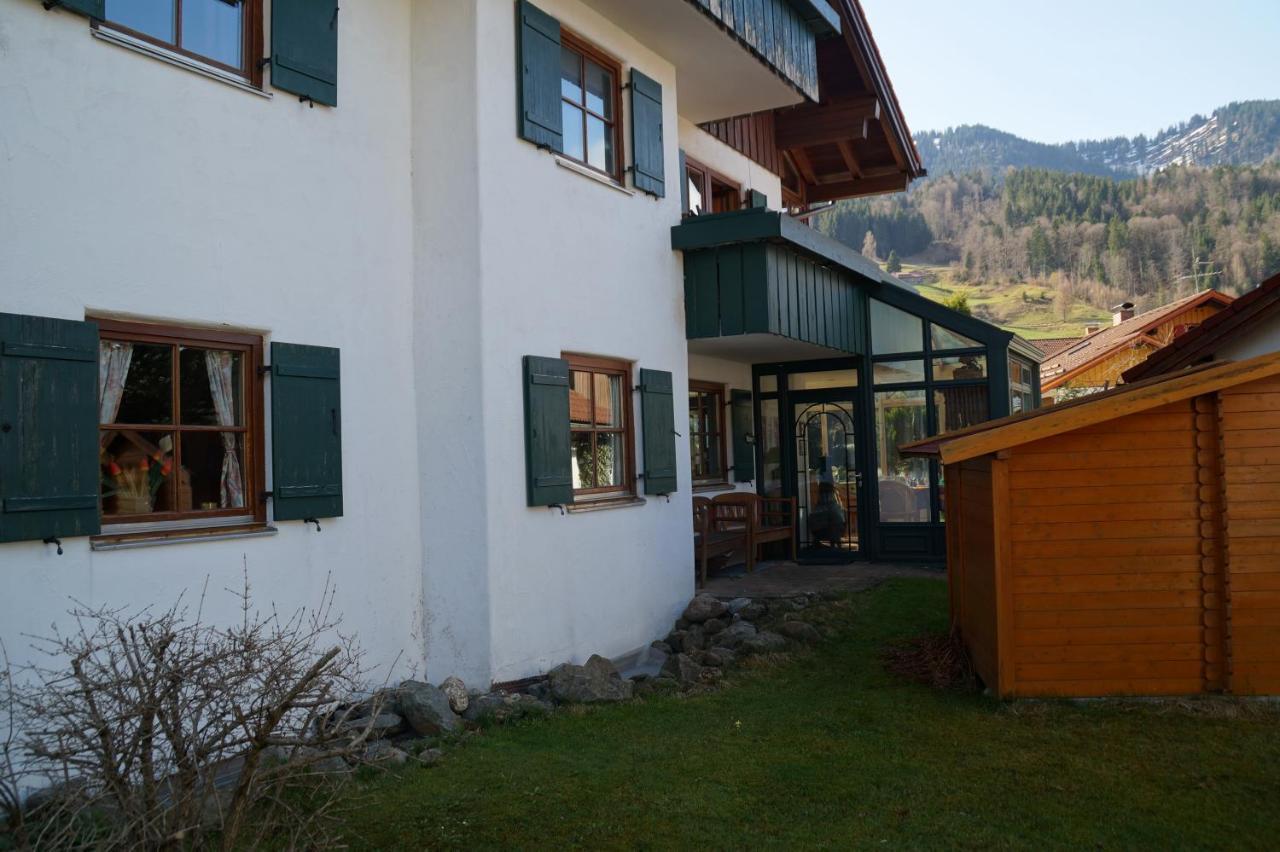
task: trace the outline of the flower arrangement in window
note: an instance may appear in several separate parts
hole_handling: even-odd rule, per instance
[[[172,442],[170,436],[164,436],[157,447],[148,454],[135,446],[115,455],[103,450],[103,469],[102,495],[104,500],[114,500],[115,514],[128,515],[151,513],[155,509],[157,495],[163,485],[168,481],[173,468]]]

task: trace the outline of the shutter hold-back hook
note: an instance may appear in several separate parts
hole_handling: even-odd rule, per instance
[[[313,517],[308,517],[303,519],[305,523],[314,524],[317,532],[321,532],[321,526],[317,518]]]
[[[60,557],[64,553],[61,541],[56,537],[49,537],[44,539],[43,538],[43,543],[56,545],[56,552]]]

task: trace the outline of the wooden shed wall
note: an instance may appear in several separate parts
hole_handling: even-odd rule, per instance
[[[998,665],[996,607],[998,592],[996,584],[996,542],[992,501],[992,461],[988,456],[947,467],[948,498],[956,508],[957,522],[947,525],[949,562],[953,569],[950,581],[952,617],[969,649],[976,671],[986,684],[995,689],[998,683]]]
[[[1280,694],[1280,379],[1273,378],[1225,389],[1219,396],[1218,413],[1221,426],[1227,555],[1224,590],[1231,691],[1240,694]]]
[[[1009,694],[1085,696],[1113,694],[1150,695],[1198,693],[1204,689],[1206,647],[1203,621],[1202,554],[1215,546],[1204,537],[1194,405],[1186,401],[1020,446],[1009,455],[1009,529],[1001,532],[1011,543],[1008,569],[1012,580],[1012,669]]]

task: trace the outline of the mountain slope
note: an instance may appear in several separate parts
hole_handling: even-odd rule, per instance
[[[1145,135],[1051,145],[1035,142],[982,125],[972,125],[915,134],[916,143],[931,175],[985,171],[998,176],[1009,168],[1035,168],[1119,178],[1145,175],[1172,165],[1255,165],[1280,157],[1280,100],[1233,102],[1207,117],[1198,115],[1149,137]]]

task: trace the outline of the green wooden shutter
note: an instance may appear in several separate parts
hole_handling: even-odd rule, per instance
[[[644,460],[644,494],[663,495],[677,491],[675,424],[671,373],[657,370],[640,369],[640,378]]]
[[[274,342],[271,347],[272,455],[274,517],[276,521],[340,517],[343,513],[342,488],[340,370],[339,349]]]
[[[94,19],[101,20],[105,19],[105,0],[55,0],[45,8],[61,7],[69,11],[87,16]]]
[[[98,427],[98,330],[96,323],[0,314],[0,542],[92,535],[100,531],[99,499],[100,481]]]
[[[634,166],[633,182],[636,189],[662,198],[665,194],[664,142],[663,123],[662,88],[660,84],[633,68],[631,73],[632,135]]]
[[[688,215],[690,206],[689,191],[689,182],[687,173],[686,154],[684,150],[680,148],[678,156],[678,178],[680,186],[681,210],[681,216]]]
[[[754,412],[751,392],[743,390],[731,390],[731,420],[734,482],[747,482],[755,479],[755,448],[750,437],[753,433]]]
[[[519,134],[521,138],[559,152],[563,150],[561,95],[561,49],[560,26],[558,20],[524,0],[517,0],[517,39]]]
[[[567,360],[525,355],[523,362],[527,492],[528,506],[565,505],[573,502],[570,438],[569,369]]]
[[[330,106],[337,106],[338,20],[338,0],[273,0],[271,22],[272,53],[271,57],[272,83],[275,87]]]

